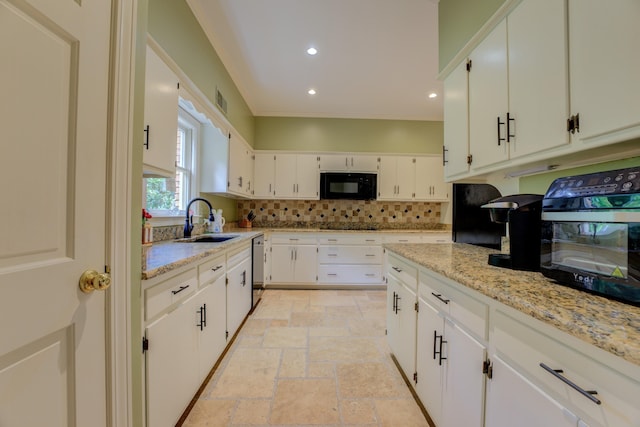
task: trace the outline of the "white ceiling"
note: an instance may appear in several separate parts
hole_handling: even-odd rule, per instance
[[[424,120],[442,120],[442,83],[437,80],[438,62],[437,0],[186,0],[190,6],[250,108],[255,116],[319,117]],[[312,46],[318,49],[318,55],[309,56],[305,50]],[[306,93],[311,87],[318,92],[314,97]],[[431,91],[439,95],[435,100],[427,98]]]

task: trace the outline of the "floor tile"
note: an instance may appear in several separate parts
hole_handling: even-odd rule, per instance
[[[329,379],[285,379],[278,382],[270,420],[272,424],[295,424],[300,425],[323,424],[334,424],[340,421],[335,380]]]

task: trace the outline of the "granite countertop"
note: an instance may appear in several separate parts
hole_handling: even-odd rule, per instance
[[[637,365],[640,365],[640,308],[553,283],[540,273],[511,270],[487,265],[487,255],[498,251],[477,246],[452,243],[454,244],[387,244],[385,248],[431,270],[479,292],[493,299],[518,310]]]

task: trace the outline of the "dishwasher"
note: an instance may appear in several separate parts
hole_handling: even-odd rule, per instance
[[[264,289],[264,264],[265,260],[264,245],[264,235],[256,236],[252,241],[252,311],[254,310],[260,299]]]

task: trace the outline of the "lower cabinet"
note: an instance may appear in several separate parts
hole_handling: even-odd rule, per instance
[[[226,300],[227,308],[227,330],[229,338],[233,337],[247,314],[251,308],[252,286],[252,271],[251,248],[249,247],[230,257],[228,261]]]
[[[363,234],[350,234],[348,235],[337,235],[319,236],[318,241],[318,283],[331,284],[382,284],[382,263],[383,255],[380,237]]]
[[[317,245],[315,236],[304,236],[297,234],[286,235],[274,234],[271,239],[271,271],[270,280],[272,284],[304,283],[315,284],[317,279]]]
[[[398,363],[408,378],[412,378],[415,366],[416,330],[416,318],[415,303],[416,299],[415,286],[401,282],[397,277],[390,275],[387,278],[388,283],[387,292],[387,333],[389,346]]]

